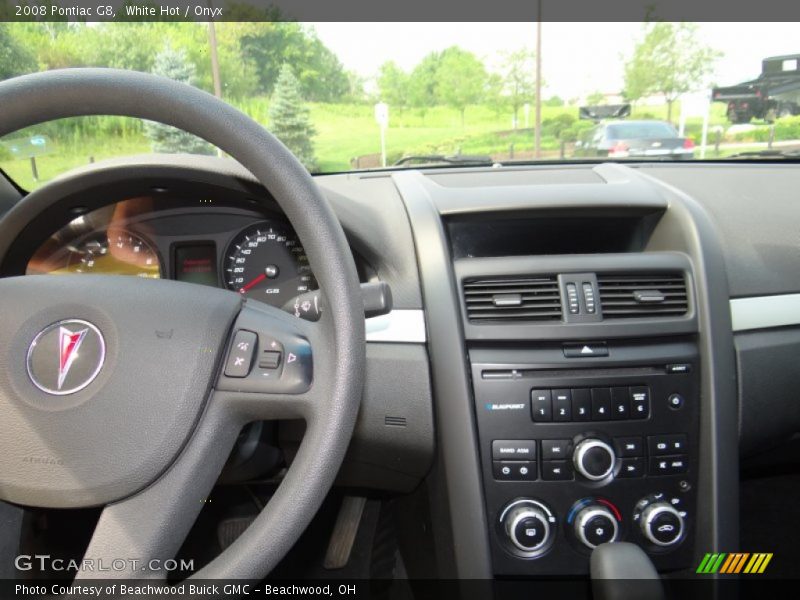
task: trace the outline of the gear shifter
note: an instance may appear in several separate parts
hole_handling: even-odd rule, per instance
[[[651,600],[666,600],[660,578],[650,559],[640,547],[632,543],[616,542],[602,544],[596,547],[592,553],[590,561],[590,571],[592,583],[593,600],[638,600],[644,598]]]

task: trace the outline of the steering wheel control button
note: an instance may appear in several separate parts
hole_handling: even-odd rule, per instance
[[[561,461],[542,461],[542,479],[546,481],[569,481],[573,479],[573,469],[571,463],[568,461],[565,460]]]
[[[655,502],[645,507],[639,518],[640,526],[643,534],[651,543],[661,547],[669,547],[679,542],[683,536],[684,526],[684,518],[674,506],[666,502]]]
[[[543,504],[534,500],[520,499],[507,506],[500,515],[499,526],[506,539],[509,549],[517,555],[527,558],[537,558],[546,552],[553,543],[556,519],[552,512]]]
[[[536,460],[536,442],[533,440],[496,440],[492,442],[492,456],[493,460]]]
[[[282,355],[283,354],[279,351],[266,350],[260,354],[258,365],[260,369],[276,369],[280,366]]]
[[[674,393],[669,396],[667,402],[669,407],[674,410],[680,410],[684,406],[685,402],[684,398],[680,394]]]
[[[590,550],[601,544],[615,541],[618,537],[619,527],[617,520],[609,508],[598,504],[590,504],[581,510],[575,518],[574,527],[575,534],[579,541]]]
[[[532,481],[538,479],[537,468],[537,463],[532,461],[493,461],[493,468],[494,478],[499,481]]]
[[[54,395],[69,395],[84,389],[94,381],[104,364],[106,353],[105,340],[99,329],[90,322],[77,319],[69,319],[50,324],[38,333],[29,346],[26,361],[28,375],[32,383],[43,392]]]
[[[578,443],[573,456],[573,460],[575,468],[583,477],[591,481],[599,481],[605,479],[613,473],[615,467],[616,457],[613,448],[603,441],[598,439],[588,438]]]
[[[551,390],[547,389],[535,389],[531,391],[531,412],[533,421],[540,422],[548,422],[552,421],[552,413]]]
[[[253,360],[257,347],[257,335],[252,332],[244,330],[240,330],[236,332],[226,363],[224,372],[227,377],[240,378],[246,377],[250,372]]]
[[[630,387],[631,411],[631,418],[636,419],[648,419],[650,412],[650,392],[649,387],[645,386]]]

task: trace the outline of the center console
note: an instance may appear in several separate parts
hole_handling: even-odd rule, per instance
[[[428,492],[433,520],[447,534],[436,537],[437,562],[451,577],[586,578],[593,549],[608,541],[629,541],[643,550],[662,576],[690,576],[705,553],[738,549],[737,409],[728,289],[721,243],[707,214],[693,199],[627,166],[606,164],[421,173],[399,172],[391,177],[407,208],[418,255],[435,399],[437,454]]]
[[[483,257],[486,238],[471,239],[468,223],[457,222],[453,239],[468,250],[454,262],[462,293],[462,309],[471,380],[486,519],[494,574],[502,576],[548,576],[587,575],[591,551],[604,542],[625,541],[640,545],[661,573],[688,568],[694,564],[699,462],[701,372],[693,294],[693,271],[687,257],[678,253],[600,252],[592,254]],[[595,218],[595,230],[602,239],[616,236],[617,242],[603,242],[602,249],[633,249],[646,238],[646,220],[613,218],[610,224]],[[591,249],[590,224],[580,218],[574,231],[581,252]],[[569,239],[571,234],[569,218],[559,218],[559,234]],[[514,226],[502,242],[513,247]],[[561,253],[572,248],[563,239],[556,247]],[[525,235],[519,235],[518,248],[525,248]],[[547,230],[546,219],[537,230]]]

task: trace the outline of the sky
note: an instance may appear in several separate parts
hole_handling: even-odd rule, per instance
[[[429,52],[457,45],[478,55],[490,66],[499,62],[502,52],[523,48],[536,49],[536,23],[511,23],[311,23],[321,40],[335,52],[346,68],[368,78],[373,78],[384,61],[393,60],[409,71]],[[544,23],[542,27],[542,72],[546,87],[542,97],[557,95],[565,99],[579,98],[593,92],[616,93],[622,90],[624,56],[629,56],[642,28],[641,23]],[[713,83],[731,85],[758,75],[761,68],[761,59],[768,56],[800,53],[797,23],[700,23],[699,34],[707,45],[723,52],[723,56],[716,64]]]

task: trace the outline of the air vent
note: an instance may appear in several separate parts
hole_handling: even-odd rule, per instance
[[[668,274],[621,275],[607,274],[597,274],[601,309],[604,319],[681,316],[688,311],[687,291],[684,276],[678,273]]]
[[[464,283],[464,294],[468,319],[473,322],[497,321],[502,322],[527,321],[549,321],[560,320],[562,316],[560,294],[557,280],[555,276],[535,278],[499,278],[472,280]]]

